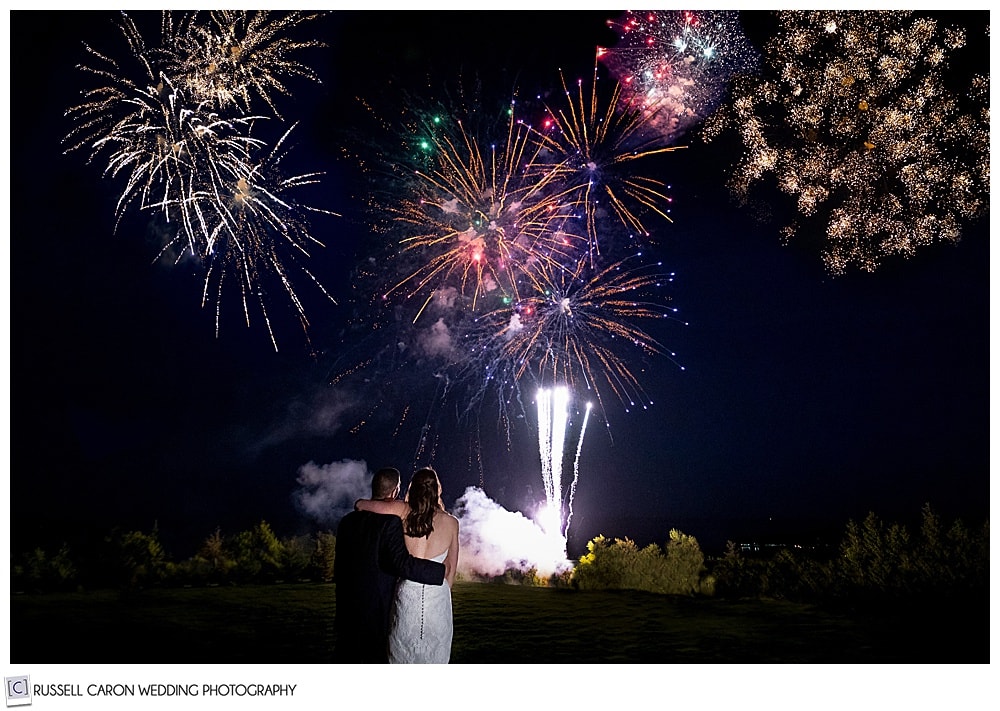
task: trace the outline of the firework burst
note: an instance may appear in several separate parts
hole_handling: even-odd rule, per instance
[[[169,12],[163,13],[162,30],[164,44],[160,54],[167,71],[194,101],[207,103],[217,110],[234,109],[249,113],[257,97],[266,103],[276,117],[281,115],[275,100],[276,96],[289,96],[291,92],[285,83],[292,77],[301,77],[320,83],[318,75],[294,56],[305,49],[326,47],[318,40],[295,41],[287,35],[300,25],[315,19],[321,15],[291,12],[276,18],[264,11],[217,10],[209,12],[205,21],[196,12],[176,18]]]
[[[191,254],[202,253],[197,229],[192,226],[192,206],[196,204],[195,197],[218,181],[222,165],[247,161],[252,151],[264,144],[248,136],[248,127],[256,117],[242,117],[227,121],[200,105],[190,105],[162,74],[157,84],[120,100],[127,112],[90,143],[94,153],[107,152],[106,176],[125,179],[116,210],[119,222],[131,206],[143,211],[162,212],[167,222],[180,220]]]
[[[331,296],[301,261],[312,247],[323,245],[310,234],[306,213],[336,214],[295,200],[292,189],[318,181],[318,172],[287,176],[281,167],[289,128],[273,147],[251,133],[263,117],[249,113],[253,96],[275,109],[272,93],[288,93],[277,77],[290,74],[314,78],[311,72],[287,57],[290,52],[318,42],[295,43],[278,34],[316,16],[294,13],[272,22],[266,13],[210,12],[208,25],[200,25],[196,13],[175,21],[171,12],[162,13],[162,46],[148,47],[133,20],[123,13],[119,26],[130,51],[122,63],[86,47],[91,62],[80,68],[102,84],[84,93],[84,101],[66,112],[75,125],[64,140],[68,151],[89,150],[89,161],[106,159],[105,175],[124,181],[116,211],[118,223],[131,208],[165,222],[170,229],[161,255],[173,254],[176,262],[189,255],[203,262],[206,269],[203,305],[213,291],[218,335],[223,283],[239,284],[246,321],[250,324],[249,300],[259,303],[275,349],[277,345],[266,306],[264,276],[273,275],[291,302],[305,330],[308,322],[290,274],[305,274],[327,297]]]
[[[584,254],[593,260],[601,250],[599,235],[612,235],[612,221],[644,240],[650,236],[652,218],[670,220],[669,184],[639,172],[641,161],[678,149],[664,145],[661,135],[648,129],[648,115],[622,107],[617,84],[604,105],[597,90],[597,64],[589,90],[581,80],[572,93],[560,74],[565,105],[543,104],[543,116],[534,123],[525,116],[532,104],[512,101],[502,110],[502,120],[484,121],[480,103],[465,102],[460,110],[422,110],[418,101],[407,101],[408,121],[403,121],[401,149],[390,155],[405,155],[405,161],[391,163],[379,177],[393,186],[372,204],[384,232],[392,238],[398,251],[394,256],[400,278],[379,291],[384,298],[416,299],[418,317],[433,296],[448,286],[469,299],[474,312],[521,301],[523,288],[538,290],[537,274],[574,268]]]
[[[582,260],[571,270],[543,270],[535,281],[539,289],[511,305],[482,316],[468,340],[481,381],[497,390],[501,404],[508,405],[520,399],[519,392],[526,384],[545,388],[564,383],[580,393],[591,393],[604,412],[606,394],[614,395],[627,410],[652,404],[633,368],[636,356],[641,360],[654,355],[674,358],[676,354],[662,344],[641,325],[652,321],[677,318],[677,311],[661,292],[673,281],[673,274],[663,272],[661,264],[632,267],[631,263],[642,257],[638,255],[598,269],[591,268],[590,260]]]
[[[940,27],[938,21],[905,11],[785,11],[778,13],[779,31],[766,45],[766,71],[760,76],[745,76],[735,85],[733,103],[706,128],[710,140],[725,130],[737,133],[745,148],[730,184],[738,198],[749,203],[753,186],[769,182],[794,199],[799,217],[781,229],[786,242],[803,234],[825,233],[821,253],[828,272],[839,276],[852,267],[874,272],[886,256],[912,256],[921,246],[959,240],[963,221],[983,215],[989,204],[989,120],[987,75],[974,76],[965,97],[950,92],[945,74],[951,54],[966,45],[965,30]]]
[[[386,205],[403,253],[415,256],[420,265],[384,292],[386,299],[401,291],[408,298],[423,295],[423,303],[444,286],[452,285],[477,308],[481,297],[492,294],[504,298],[516,297],[519,279],[536,261],[551,262],[573,250],[574,237],[566,226],[576,215],[575,191],[562,186],[560,170],[538,166],[539,149],[527,127],[516,120],[512,108],[499,142],[476,138],[460,120],[422,117],[413,132],[426,167],[419,167],[403,179],[408,188],[403,199]]]
[[[735,74],[749,70],[756,65],[759,57],[744,35],[737,11],[690,11],[656,10],[626,12],[621,19],[607,23],[621,36],[615,47],[599,49],[599,57],[624,86],[623,99],[647,114],[649,122],[668,140],[674,141],[713,112],[725,95],[729,79]]]
[[[588,92],[584,87],[584,81],[578,80],[575,93],[568,89],[564,74],[560,73],[565,104],[555,109],[546,105],[547,116],[536,135],[543,157],[555,162],[561,178],[578,193],[577,202],[584,207],[589,248],[599,250],[598,233],[604,227],[601,212],[611,212],[627,228],[645,238],[650,236],[646,214],[671,221],[669,187],[664,181],[637,172],[635,162],[679,149],[665,145],[662,136],[651,127],[658,112],[630,106],[622,100],[621,85],[616,83],[604,110],[599,97],[596,63]],[[537,166],[540,172],[553,170],[553,165],[540,161]]]
[[[247,326],[251,323],[249,303],[252,299],[259,305],[273,343],[277,346],[267,307],[266,283],[278,283],[294,308],[304,332],[308,333],[308,319],[295,285],[300,274],[332,302],[332,297],[303,262],[314,248],[324,247],[309,231],[307,212],[334,213],[302,205],[294,196],[297,189],[318,181],[320,174],[283,175],[281,164],[288,152],[285,145],[293,125],[266,156],[258,161],[246,160],[250,156],[230,155],[213,163],[210,182],[190,191],[179,204],[184,216],[184,226],[174,240],[197,241],[206,269],[204,280],[203,306],[211,300],[216,304],[216,331],[218,335],[221,316],[222,288],[229,275],[236,277]],[[172,245],[169,241],[160,254],[170,254]]]

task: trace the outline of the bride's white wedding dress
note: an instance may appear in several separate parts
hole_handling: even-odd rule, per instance
[[[451,589],[446,581],[441,585],[425,585],[401,578],[396,587],[389,638],[389,661],[396,664],[431,663],[445,664],[449,662],[453,635],[453,623]],[[437,562],[444,562],[448,550],[431,559]]]

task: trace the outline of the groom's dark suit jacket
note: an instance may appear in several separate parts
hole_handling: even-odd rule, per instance
[[[350,663],[387,663],[387,644],[393,595],[397,576],[425,584],[438,585],[443,583],[444,567],[441,563],[413,557],[405,548],[402,523],[398,516],[354,510],[342,519],[337,529],[334,568],[336,588],[335,628],[337,637],[335,655],[338,661]]]

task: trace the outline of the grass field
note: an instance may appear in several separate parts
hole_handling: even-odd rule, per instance
[[[878,616],[834,613],[811,605],[762,600],[733,601],[708,598],[677,598],[631,591],[591,591],[458,582],[453,591],[455,622],[452,663],[703,663],[989,663],[989,611],[957,607],[946,610],[911,609]],[[144,664],[330,663],[334,644],[335,585],[298,583],[250,586],[146,590],[124,598],[118,591],[13,595],[11,599],[11,661],[18,663]]]

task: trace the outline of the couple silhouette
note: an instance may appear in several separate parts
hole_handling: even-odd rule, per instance
[[[378,470],[372,478],[372,499],[358,499],[353,510],[342,519],[337,529],[334,577],[336,586],[335,659],[342,663],[447,663],[450,659],[453,630],[451,588],[456,574],[459,548],[457,519],[446,512],[441,500],[441,486],[436,472],[429,466],[416,471],[403,501],[398,499],[401,483],[399,470],[389,467]]]

